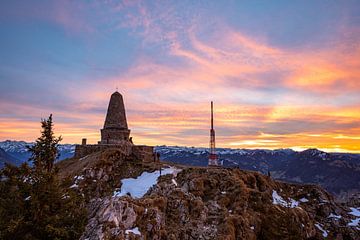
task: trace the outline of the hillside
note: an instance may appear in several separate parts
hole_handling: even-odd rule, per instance
[[[360,154],[336,153],[328,153],[314,149],[310,149],[301,152],[297,152],[290,149],[269,150],[255,149],[257,150],[241,149],[229,149],[219,148],[217,151],[224,166],[229,167],[238,167],[242,169],[260,172],[267,175],[269,171],[274,179],[295,183],[308,183],[320,185],[328,191],[336,196],[338,200],[346,201],[355,194],[360,193]],[[200,166],[206,166],[208,159],[208,149],[204,148],[158,146],[155,150],[161,154],[161,160],[185,165]],[[0,145],[8,154],[20,160],[19,163],[28,159],[29,155],[26,149],[26,145],[32,144],[21,141],[2,141]],[[74,145],[68,144],[59,145],[60,160],[73,156],[74,152]]]
[[[267,175],[269,171],[273,178],[289,182],[319,184],[328,191],[336,195],[338,199],[346,199],[353,194],[360,192],[360,154],[334,153],[328,153],[314,149],[309,149],[301,152],[297,152],[290,149],[269,150],[229,149],[218,149],[218,153],[224,166],[229,167],[237,167],[248,170],[257,171]],[[162,160],[186,165],[203,166],[207,166],[208,150],[204,148],[171,147],[160,146],[156,150],[160,153]]]
[[[14,165],[18,165],[22,162],[20,161],[7,153],[1,148],[0,149],[0,168],[4,167],[5,163]]]
[[[332,196],[317,186],[282,183],[256,172],[242,170],[235,168],[188,167],[181,165],[151,163],[144,165],[140,159],[125,155],[119,149],[110,149],[105,151],[93,154],[81,159],[68,159],[57,164],[60,176],[64,179],[71,177],[70,187],[76,189],[81,194],[85,194],[88,201],[89,219],[86,229],[81,239],[221,239],[335,239],[360,239],[358,208],[350,208],[337,204]],[[156,181],[161,166],[163,175]]]

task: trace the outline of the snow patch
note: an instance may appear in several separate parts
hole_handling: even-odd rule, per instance
[[[289,206],[290,208],[294,208],[299,206],[299,202],[291,198],[289,198],[290,202]]]
[[[175,179],[172,179],[172,183],[176,186],[178,186],[178,185]]]
[[[284,207],[293,208],[298,207],[299,203],[299,202],[291,198],[290,197],[287,201],[282,198],[277,192],[278,191],[273,190],[272,195],[273,200],[273,204],[278,205],[280,205]]]
[[[82,175],[80,176],[74,176],[75,181],[77,181],[84,180],[84,176]]]
[[[126,234],[132,233],[136,235],[140,235],[141,237],[141,233],[138,228],[139,227],[134,227],[136,228],[126,230],[125,233]]]
[[[308,202],[310,201],[306,198],[304,197],[299,200],[299,201],[303,203]]]
[[[328,236],[328,232],[324,229],[323,228],[319,223],[316,223],[315,225],[322,233],[323,237],[327,238],[326,237]]]
[[[23,182],[26,183],[30,183],[30,184],[34,183],[34,180],[30,177],[26,177],[26,175],[23,179]]]
[[[157,183],[157,180],[160,175],[160,171],[158,169],[157,171],[151,172],[144,172],[139,176],[136,178],[129,178],[123,179],[121,180],[122,184],[120,191],[118,190],[114,192],[113,196],[121,197],[130,194],[130,196],[135,198],[139,198],[143,197],[150,188]],[[162,169],[161,174],[164,175],[169,174],[173,174],[174,176],[178,175],[176,174],[182,170],[173,167],[169,167],[171,168]],[[177,185],[176,181],[175,182]]]
[[[327,217],[330,218],[334,218],[338,220],[342,218],[342,216],[341,215],[337,215],[332,213]]]
[[[78,185],[79,181],[84,180],[84,176],[82,175],[80,176],[74,176],[74,180],[75,180],[73,185],[72,185],[68,188],[78,188]]]
[[[70,196],[66,194],[63,194],[62,199],[68,199]]]
[[[355,218],[357,219],[350,220],[352,221],[348,223],[348,226],[353,226],[357,227],[358,226],[360,222],[360,218]]]
[[[349,213],[349,214],[354,216],[359,218],[352,219],[351,222],[347,223],[349,224],[347,225],[352,227],[353,226],[357,227],[359,225],[360,221],[360,208],[351,208],[353,207],[349,208],[352,210]]]
[[[287,202],[279,195],[278,195],[277,191],[273,190],[272,195],[273,200],[273,204],[278,205],[287,206]]]
[[[350,206],[351,212],[348,213],[352,215],[354,216],[359,217],[360,217],[360,207],[359,209],[351,207]]]

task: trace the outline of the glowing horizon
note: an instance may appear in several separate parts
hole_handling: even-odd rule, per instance
[[[41,119],[53,112],[56,135],[62,135],[65,143],[80,143],[82,138],[87,138],[89,143],[98,143],[110,95],[118,88],[124,98],[129,128],[136,144],[192,146],[209,147],[210,101],[214,101],[216,141],[217,147],[278,149],[287,148],[298,150],[316,148],[331,152],[360,152],[360,8],[356,1],[326,3],[322,1],[307,3],[300,1],[250,1],[221,3],[217,1],[200,2],[122,1],[93,2],[65,1],[36,1],[28,3],[13,1],[0,4],[0,103],[0,140],[18,140],[33,141],[39,136]]]

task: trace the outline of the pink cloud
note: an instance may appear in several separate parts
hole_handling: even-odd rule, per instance
[[[312,142],[316,147],[360,151],[358,137],[360,130],[356,125],[360,120],[359,105],[345,100],[341,107],[335,106],[328,102],[359,91],[360,85],[360,47],[355,40],[344,43],[336,42],[330,48],[326,45],[317,49],[288,49],[272,46],[266,39],[247,35],[220,22],[216,31],[206,35],[206,40],[201,38],[200,27],[196,20],[182,22],[174,9],[166,3],[155,3],[159,8],[148,9],[145,3],[140,1],[125,1],[118,4],[110,1],[103,13],[108,11],[117,13],[114,20],[118,27],[132,28],[136,34],[143,39],[143,44],[156,43],[161,44],[159,56],[140,54],[131,67],[117,76],[107,78],[93,79],[88,84],[79,86],[75,83],[72,89],[68,89],[68,94],[76,104],[71,110],[57,110],[53,116],[63,119],[56,122],[57,131],[66,137],[66,141],[79,143],[82,137],[87,137],[93,143],[97,142],[105,116],[99,113],[86,112],[93,108],[106,109],[109,97],[117,85],[124,96],[129,124],[136,143],[147,144],[172,144],[208,146],[209,100],[215,100],[218,145],[224,147],[308,147],[303,142]],[[58,3],[53,19],[57,23],[73,31],[92,31],[92,24],[86,20],[86,12],[79,3],[66,1]],[[0,139],[13,137],[21,139],[26,133],[26,140],[38,136],[38,123],[31,121],[15,121],[3,117]],[[3,109],[16,109],[26,115],[36,117],[49,115],[51,109],[38,109],[32,106],[9,105],[5,104]],[[67,123],[66,118],[77,119],[77,123]],[[288,133],[281,131],[284,124],[289,126]],[[163,56],[172,60],[155,61]],[[320,130],[312,126],[323,126]]]

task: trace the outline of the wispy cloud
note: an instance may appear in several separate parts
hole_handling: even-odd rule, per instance
[[[93,75],[88,73],[80,80],[68,84],[59,95],[65,99],[61,104],[34,102],[30,100],[5,101],[0,105],[1,119],[0,138],[31,138],[37,135],[35,120],[51,112],[58,118],[57,129],[67,142],[79,142],[82,137],[87,137],[94,144],[98,140],[110,93],[118,87],[124,96],[130,127],[136,143],[208,146],[208,101],[215,100],[217,139],[218,146],[229,147],[273,148],[288,147],[316,147],[338,151],[359,151],[360,97],[358,93],[360,89],[360,31],[356,26],[340,25],[337,38],[323,39],[326,44],[303,44],[297,48],[275,44],[265,35],[259,35],[259,30],[250,35],[249,31],[228,22],[226,16],[216,16],[212,4],[180,2],[113,1],[85,3],[65,1],[51,4],[51,21],[78,36],[94,42],[90,44],[108,44],[100,41],[126,32],[126,36],[139,42],[125,68],[108,75]],[[127,46],[120,37],[115,44]],[[273,26],[283,26],[275,20]]]

